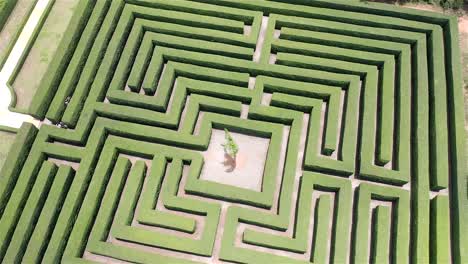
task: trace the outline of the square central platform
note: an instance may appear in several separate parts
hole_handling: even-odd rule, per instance
[[[225,154],[222,144],[226,143],[224,130],[214,129],[211,134],[210,143],[207,151],[203,152],[204,160],[204,164],[200,178],[203,180],[207,180],[260,192],[262,185],[264,171],[270,139],[232,132],[230,133],[239,148],[235,163],[229,155]]]

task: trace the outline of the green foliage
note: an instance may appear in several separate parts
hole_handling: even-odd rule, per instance
[[[457,9],[461,8],[463,6],[464,2],[463,0],[427,0],[423,2],[426,2],[430,4],[438,5],[446,9],[450,8]]]
[[[0,0],[0,30],[2,29],[12,11],[15,6],[17,2],[17,0]]]
[[[226,143],[221,145],[224,147],[225,152],[234,158],[235,158],[239,150],[238,146],[235,142],[233,138],[229,132],[229,130],[225,128],[224,131],[225,131],[225,135]]]
[[[458,9],[462,8],[464,4],[464,0],[397,0],[395,1],[391,1],[393,2],[402,4],[407,3],[425,3],[440,6],[445,9],[450,9],[450,8],[454,9]],[[361,0],[361,2],[368,2],[370,1],[365,0]],[[376,2],[378,1],[372,0],[370,2]]]
[[[81,263],[84,252],[136,263],[178,263],[186,260],[106,241],[110,237],[130,243],[211,258],[216,239],[220,239],[218,259],[238,263],[305,263],[298,259],[237,245],[240,223],[275,230],[271,233],[249,227],[242,234],[241,243],[299,254],[311,253],[306,263],[366,263],[392,260],[396,263],[447,263],[450,257],[454,263],[466,263],[466,200],[466,181],[463,169],[463,104],[459,74],[456,18],[392,6],[360,4],[302,0],[248,1],[225,0],[171,1],[97,1],[81,0],[73,19],[30,110],[36,116],[69,125],[74,131],[45,125],[37,132],[33,126],[21,128],[0,176],[0,263]],[[226,152],[237,153],[239,149],[229,131],[270,139],[260,192],[200,178],[205,160],[201,152],[208,148],[212,129],[226,129]],[[252,61],[263,14],[270,16],[259,62]],[[198,235],[197,239],[133,225],[135,219],[139,224]],[[79,163],[77,172],[66,163],[56,165],[49,158]],[[449,190],[430,199],[429,191]],[[269,104],[261,103],[264,94],[272,94]],[[271,51],[277,54],[275,64],[268,63]],[[250,35],[242,34],[245,24],[252,26]],[[247,118],[241,118],[244,104],[249,106]],[[203,226],[189,215],[205,218]],[[218,201],[232,203],[225,211]],[[294,234],[277,235],[290,229],[292,223]],[[373,209],[374,200],[386,202]],[[328,112],[322,118],[324,103]],[[309,230],[313,232],[311,249]],[[280,28],[280,38],[273,37]],[[168,210],[160,211],[158,203]]]

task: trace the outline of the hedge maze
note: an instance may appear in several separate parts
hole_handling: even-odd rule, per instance
[[[0,260],[4,263],[82,263],[105,262],[158,263],[308,263],[468,263],[468,223],[467,182],[464,163],[463,105],[456,18],[378,4],[319,1],[207,0],[81,0],[70,26],[29,110],[31,115],[47,121],[39,129],[24,123],[1,172],[0,197]],[[202,179],[200,175],[206,161],[202,153],[208,149],[213,131],[225,129],[257,138],[265,138],[269,141],[260,192]]]

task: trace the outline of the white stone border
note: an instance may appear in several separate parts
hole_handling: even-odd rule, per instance
[[[0,72],[0,125],[18,128],[22,125],[23,122],[29,122],[33,124],[38,128],[40,124],[40,120],[34,119],[32,116],[9,111],[8,107],[9,107],[12,97],[10,90],[7,85],[8,81],[14,73],[15,69],[21,61],[23,56],[23,51],[30,45],[32,45],[31,41],[34,36],[35,29],[40,23],[42,17],[47,10],[47,8],[52,0],[38,0],[33,10],[20,34],[3,67]]]

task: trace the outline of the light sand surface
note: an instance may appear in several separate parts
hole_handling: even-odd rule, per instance
[[[269,142],[269,139],[251,136],[232,132],[230,133],[236,143],[239,147],[239,152],[236,158],[235,165],[230,161],[231,157],[225,154],[222,144],[225,144],[225,133],[223,130],[213,129],[209,146],[207,151],[203,153],[205,162],[201,174],[201,179],[217,182],[238,187],[250,189],[256,191],[261,191],[264,167],[265,165]]]

